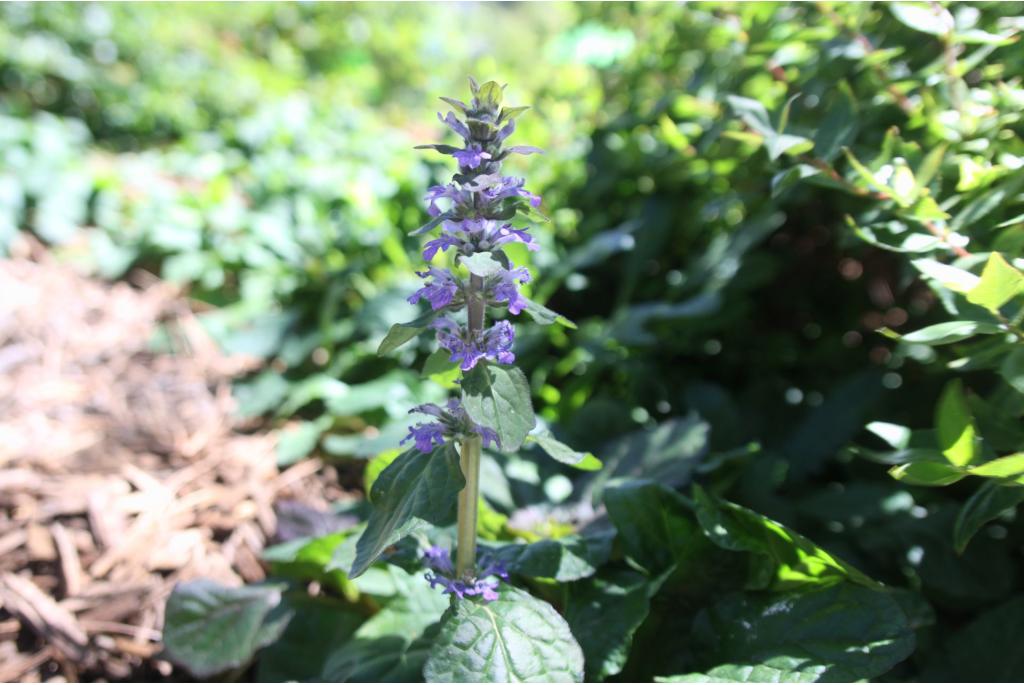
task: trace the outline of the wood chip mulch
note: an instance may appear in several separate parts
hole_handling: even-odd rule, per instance
[[[233,586],[263,579],[265,572],[258,555],[277,529],[274,503],[288,500],[319,511],[344,496],[330,467],[309,459],[280,472],[275,463],[275,435],[240,425],[232,415],[231,378],[253,368],[253,360],[226,357],[209,338],[176,288],[151,278],[145,284],[107,284],[80,276],[40,253],[0,262],[0,681],[57,682],[120,680],[187,679],[187,675],[160,658],[164,600],[177,582],[204,576]],[[155,353],[150,341],[160,332],[174,352]]]

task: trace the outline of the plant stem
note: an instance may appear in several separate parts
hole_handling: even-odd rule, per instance
[[[472,572],[475,568],[477,524],[479,495],[479,480],[481,439],[475,436],[463,440],[460,464],[466,484],[463,490],[459,493],[458,508],[456,562],[456,571],[458,578]]]
[[[479,497],[479,480],[481,445],[481,438],[475,435],[463,439],[460,465],[466,484],[458,499],[456,565],[456,573],[460,577],[474,570],[476,557],[476,541]],[[470,336],[476,338],[484,328],[485,304],[482,298],[484,286],[482,278],[471,274],[469,285],[469,296],[467,300],[467,323]]]

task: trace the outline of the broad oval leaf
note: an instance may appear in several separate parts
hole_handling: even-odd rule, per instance
[[[740,594],[728,596],[695,618],[691,648],[717,677],[740,676],[746,667],[765,667],[775,670],[782,680],[792,682],[840,682],[874,678],[883,674],[908,656],[914,648],[914,634],[901,607],[889,594],[845,583],[812,592],[783,595]]]
[[[281,637],[293,613],[281,606],[284,584],[254,585],[234,588],[223,586],[206,578],[177,584],[167,601],[162,640],[169,660],[184,667],[201,679],[247,664],[258,650]]]
[[[526,437],[534,427],[536,421],[532,406],[529,384],[523,372],[517,368],[481,363],[465,374],[462,384],[462,402],[469,416],[477,423],[496,430],[502,451],[511,452],[520,448]]]
[[[459,464],[459,456],[453,445],[448,443],[428,455],[413,449],[402,454],[383,470],[374,483],[371,495],[373,509],[364,531],[356,544],[356,552],[350,577],[358,577],[376,560],[385,549],[410,533],[424,521],[439,526],[449,525],[455,521],[457,494],[466,486]]]
[[[583,653],[565,620],[548,604],[519,589],[506,586],[501,591],[499,598],[492,602],[457,600],[442,619],[441,628],[432,652],[425,665],[424,674],[428,682],[581,682],[583,678]]]

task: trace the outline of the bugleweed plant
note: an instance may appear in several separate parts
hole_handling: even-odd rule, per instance
[[[471,79],[471,103],[442,97],[456,111],[437,117],[462,139],[462,145],[423,145],[454,158],[459,169],[449,184],[428,189],[430,219],[416,234],[440,227],[440,235],[426,242],[422,255],[427,264],[444,255],[451,267],[429,266],[418,274],[425,284],[408,298],[411,303],[428,302],[430,310],[414,321],[395,325],[379,346],[383,355],[427,329],[436,332],[440,361],[459,365],[459,394],[444,405],[424,404],[412,410],[433,420],[413,425],[404,441],[414,445],[382,471],[370,491],[374,509],[356,547],[351,577],[358,578],[386,550],[427,521],[443,526],[456,510],[455,557],[445,547],[433,545],[421,552],[429,583],[452,596],[452,605],[440,623],[440,633],[425,666],[425,676],[432,681],[468,681],[581,680],[584,656],[563,618],[549,605],[499,581],[509,580],[509,571],[499,554],[477,555],[482,447],[491,447],[514,454],[530,437],[554,458],[590,469],[595,458],[575,452],[547,433],[531,436],[536,424],[527,376],[513,364],[515,328],[507,316],[527,313],[542,324],[573,324],[522,295],[520,285],[530,282],[530,271],[511,262],[505,247],[517,243],[531,250],[539,249],[531,233],[514,223],[518,217],[539,218],[540,197],[524,189],[524,179],[502,174],[502,163],[509,155],[539,153],[537,147],[505,145],[525,107],[503,107],[503,87],[492,81],[479,85]]]

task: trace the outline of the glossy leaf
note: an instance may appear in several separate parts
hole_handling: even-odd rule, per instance
[[[465,375],[462,384],[462,403],[470,417],[477,423],[494,429],[498,436],[503,451],[517,451],[534,426],[536,421],[533,411],[529,385],[523,372],[517,368],[484,363],[480,363]]]
[[[504,586],[498,600],[491,602],[457,600],[444,616],[436,642],[423,670],[428,682],[581,682],[583,678],[583,654],[564,619],[548,604],[516,588]]]
[[[407,451],[388,465],[375,481],[371,494],[373,508],[365,530],[359,538],[350,577],[355,578],[362,574],[385,549],[407,535],[425,522],[441,526],[454,523],[457,494],[466,485],[459,464],[459,456],[452,444],[446,444],[428,455],[414,449]]]

